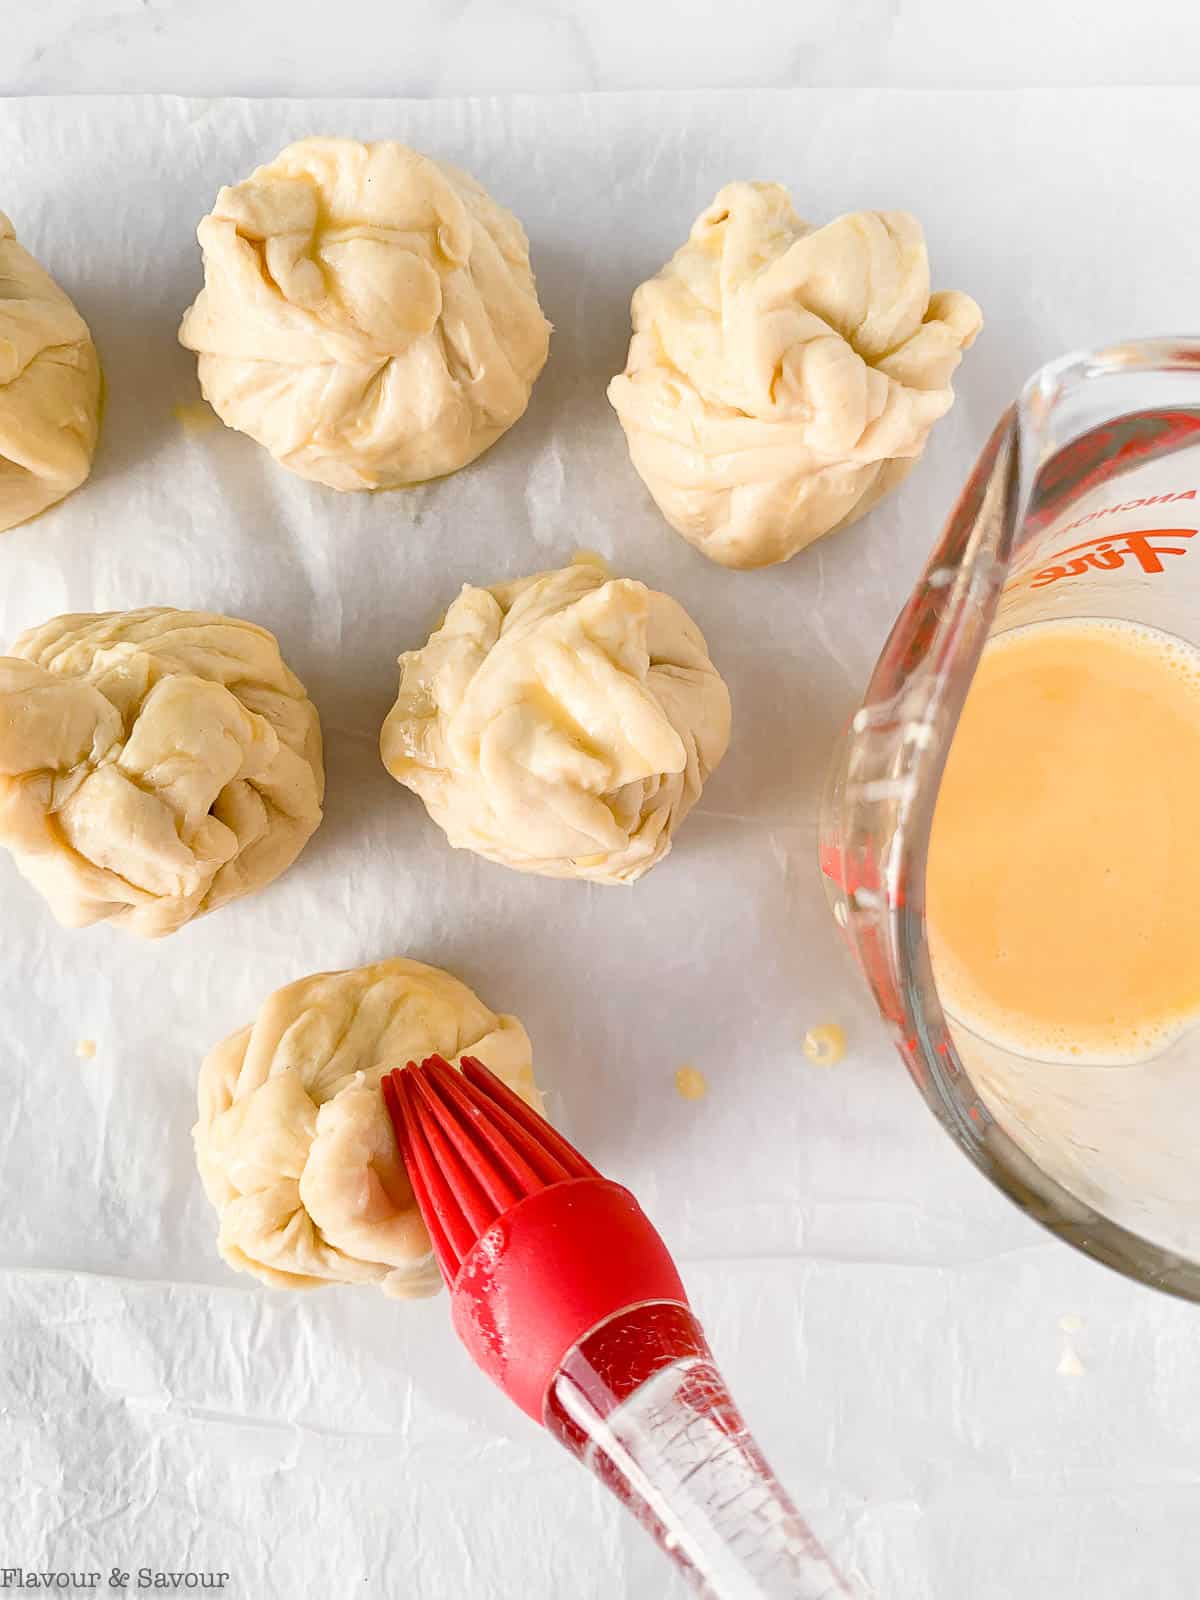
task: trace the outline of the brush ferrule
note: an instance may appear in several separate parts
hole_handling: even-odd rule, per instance
[[[662,1240],[628,1189],[603,1178],[589,1177],[553,1184],[519,1201],[482,1234],[463,1262],[451,1289],[454,1326],[472,1358],[529,1416],[542,1423],[546,1393],[569,1351],[601,1323],[627,1308],[654,1300],[688,1305],[683,1284]]]

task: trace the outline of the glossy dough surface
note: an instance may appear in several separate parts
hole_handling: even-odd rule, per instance
[[[950,377],[981,327],[980,309],[968,296],[953,291],[931,294],[926,242],[917,219],[900,212],[859,212],[815,229],[798,217],[783,186],[744,182],[727,185],[696,221],[687,242],[657,276],[638,287],[632,303],[633,334],[625,371],[610,383],[609,396],[625,431],[634,464],[669,523],[712,560],[736,568],[758,567],[785,560],[813,540],[862,516],[907,474],[919,456],[933,424],[953,403]]]
[[[251,623],[207,613],[153,608],[133,612],[62,616],[23,634],[0,664],[0,837],[23,874],[42,892],[60,922],[76,927],[107,920],[148,938],[169,934],[194,917],[268,884],[294,860],[320,822],[324,780],[319,719],[301,684],[285,665],[273,634]]]
[[[89,475],[98,433],[101,382],[99,360],[87,326],[69,298],[16,239],[12,222],[0,211],[0,532],[30,519],[77,488]]]
[[[227,1039],[207,1057],[201,1069],[195,1145],[203,1185],[219,1216],[219,1250],[228,1263],[277,1287],[307,1288],[330,1282],[377,1283],[390,1296],[411,1297],[435,1292],[439,1275],[378,1088],[383,1072],[437,1052],[457,1067],[462,1054],[474,1055],[539,1111],[529,1038],[516,1018],[496,1015],[463,984],[445,972],[414,961],[396,958],[358,969],[311,976],[273,993],[252,1024]]]
[[[340,490],[394,489],[452,472],[477,457],[522,415],[547,354],[550,329],[539,308],[524,230],[471,176],[396,143],[314,138],[294,143],[244,181],[223,189],[197,231],[205,262],[205,287],[183,319],[179,339],[196,353],[204,396],[228,425],[248,434],[298,474]]]
[[[580,564],[487,589],[466,586],[426,645],[401,657],[400,695],[381,732],[381,754],[392,775],[417,793],[452,844],[524,871],[610,883],[634,881],[667,853],[674,832],[726,751],[730,733],[730,699],[698,628],[678,602],[636,581],[611,579],[595,565]]]

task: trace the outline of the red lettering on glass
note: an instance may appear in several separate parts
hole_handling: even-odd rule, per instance
[[[1101,536],[1058,552],[1051,560],[1054,564],[1043,567],[1033,574],[1029,580],[1031,588],[1041,588],[1067,577],[1082,575],[1090,570],[1115,570],[1123,567],[1130,558],[1144,573],[1153,574],[1164,571],[1162,557],[1186,554],[1189,547],[1185,545],[1155,543],[1163,539],[1192,539],[1200,530],[1193,528],[1135,530],[1126,534]],[[1069,561],[1061,562],[1063,556],[1073,557]]]

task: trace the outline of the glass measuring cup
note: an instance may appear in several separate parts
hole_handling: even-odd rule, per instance
[[[925,929],[925,869],[937,792],[953,734],[984,644],[994,634],[1038,622],[1103,616],[1149,626],[1200,647],[1200,341],[1158,339],[1065,357],[1037,372],[991,436],[909,601],[897,621],[835,759],[821,816],[821,863],[833,912],[865,973],[914,1080],[935,1114],[974,1163],[1025,1210],[1065,1240],[1131,1277],[1200,1301],[1200,1030],[1184,1035],[1150,1061],[1117,1067],[1041,1061],[1011,1052],[978,1036],[944,1011],[933,975]]]

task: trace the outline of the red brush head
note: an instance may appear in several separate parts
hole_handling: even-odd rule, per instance
[[[620,1311],[651,1300],[687,1304],[682,1283],[663,1242],[628,1190],[603,1178],[580,1153],[479,1061],[463,1057],[460,1074],[438,1055],[385,1076],[381,1086],[408,1175],[451,1296],[455,1327],[476,1362],[534,1419],[542,1422],[546,1391],[569,1351],[594,1328]]]
[[[573,1179],[601,1177],[589,1162],[483,1064],[465,1056],[460,1074],[438,1055],[385,1076],[381,1085],[399,1146],[445,1280],[452,1289],[462,1265],[483,1234],[518,1202],[550,1186]]]

